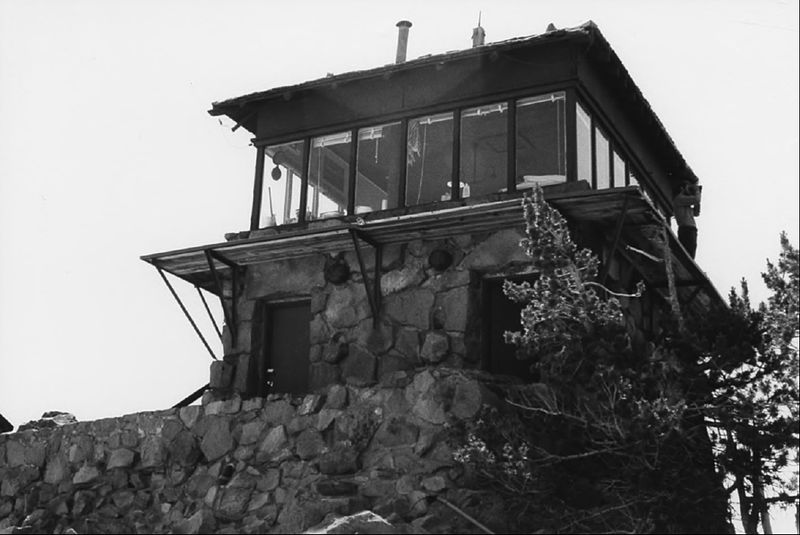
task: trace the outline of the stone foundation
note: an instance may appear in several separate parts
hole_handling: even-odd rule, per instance
[[[462,470],[452,461],[452,439],[457,438],[458,423],[474,418],[483,403],[494,403],[494,397],[476,373],[440,368],[386,374],[382,383],[372,388],[332,385],[323,395],[311,394],[296,398],[280,395],[243,400],[238,396],[188,407],[0,435],[0,530],[7,532],[20,525],[36,533],[62,533],[69,527],[80,533],[209,533],[298,532],[335,516],[371,510],[411,531],[427,530],[442,532],[465,529],[462,519],[435,499],[438,495],[467,509],[465,491],[458,488]],[[480,509],[470,513],[481,519]]]

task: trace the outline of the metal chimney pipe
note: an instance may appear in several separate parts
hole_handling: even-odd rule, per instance
[[[409,28],[412,26],[412,22],[405,20],[401,20],[396,25],[398,28],[398,37],[396,57],[395,62],[398,64],[406,61]]]
[[[479,12],[478,22],[477,27],[473,29],[472,38],[472,46],[473,48],[484,45],[485,41],[485,32],[481,25],[481,12]]]
[[[485,44],[485,31],[480,25],[473,29],[472,38],[472,48],[476,47],[481,46]]]

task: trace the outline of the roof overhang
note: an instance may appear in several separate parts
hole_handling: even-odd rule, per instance
[[[248,238],[143,256],[143,260],[192,284],[217,294],[214,276],[228,276],[232,266],[244,267],[250,265],[338,252],[352,248],[354,236],[374,246],[410,242],[417,239],[437,240],[470,233],[491,232],[515,227],[524,228],[521,193],[497,195],[495,200],[477,202],[461,201],[442,202],[439,209],[388,215],[380,212],[320,221],[309,222],[305,228],[280,227],[252,232]],[[609,238],[607,245],[613,247],[633,264],[646,281],[649,288],[668,298],[670,285],[664,260],[669,254],[679,301],[700,313],[725,302],[706,275],[680,244],[663,217],[637,186],[604,190],[545,190],[545,198],[569,220],[601,226]]]
[[[226,115],[236,123],[235,128],[244,127],[258,137],[258,117],[263,105],[271,103],[276,105],[301,95],[310,95],[310,99],[319,99],[324,102],[336,101],[337,88],[350,84],[364,83],[368,81],[382,81],[387,91],[395,84],[393,77],[396,73],[420,71],[434,65],[438,67],[473,58],[482,62],[517,51],[532,50],[555,45],[576,46],[583,50],[587,59],[607,74],[606,81],[617,92],[629,98],[633,111],[631,115],[640,128],[660,151],[666,165],[674,175],[677,184],[685,180],[698,183],[698,178],[685,160],[664,126],[608,42],[594,23],[590,21],[575,28],[558,29],[537,35],[512,39],[463,50],[427,56],[397,64],[392,64],[376,68],[334,75],[291,86],[284,86],[213,103],[209,113],[213,116]]]

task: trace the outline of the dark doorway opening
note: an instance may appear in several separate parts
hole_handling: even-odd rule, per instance
[[[531,360],[518,360],[516,346],[505,343],[504,336],[505,331],[519,331],[521,327],[520,314],[523,308],[521,304],[514,302],[503,293],[503,286],[504,278],[494,278],[482,280],[482,297],[483,327],[482,332],[483,368],[494,374],[516,376],[527,382],[535,381],[538,375],[530,371]],[[508,279],[516,283],[535,280],[535,275],[509,277]]]
[[[257,395],[263,396],[269,393],[282,393],[303,394],[308,392],[309,376],[309,328],[311,317],[309,300],[284,302],[259,302],[254,319],[253,355],[257,358],[258,368],[256,375],[258,383],[256,389]]]

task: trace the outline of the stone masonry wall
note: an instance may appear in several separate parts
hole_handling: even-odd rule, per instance
[[[212,388],[246,393],[252,389],[252,380],[248,386],[248,371],[253,369],[251,349],[255,307],[258,300],[278,300],[290,297],[304,297],[310,300],[312,317],[310,325],[310,390],[315,391],[335,383],[362,386],[373,384],[383,376],[399,370],[410,370],[421,365],[440,365],[469,368],[478,367],[480,359],[478,282],[482,276],[507,274],[524,270],[529,260],[519,245],[524,233],[516,228],[490,233],[458,236],[447,240],[421,241],[385,246],[382,258],[380,323],[375,328],[356,254],[352,250],[343,256],[351,271],[350,279],[340,285],[326,282],[323,274],[325,259],[322,255],[250,266],[245,279],[242,298],[238,302],[239,331],[236,347],[232,346],[229,335],[225,337],[225,362],[212,364]],[[434,250],[447,251],[453,258],[452,264],[441,272],[429,266],[429,256]],[[373,279],[374,251],[366,245],[362,248],[369,281]]]
[[[208,533],[298,532],[329,518],[369,509],[397,523],[441,533],[464,528],[459,517],[435,499],[438,495],[469,510],[468,493],[458,488],[461,470],[452,460],[452,442],[460,423],[474,418],[481,406],[494,398],[477,373],[440,367],[388,373],[380,385],[369,388],[333,385],[322,395],[311,394],[296,398],[280,395],[244,400],[237,396],[218,402],[208,395],[200,405],[0,435],[0,532],[63,533],[69,527],[79,533]],[[491,524],[480,509],[471,513]]]

